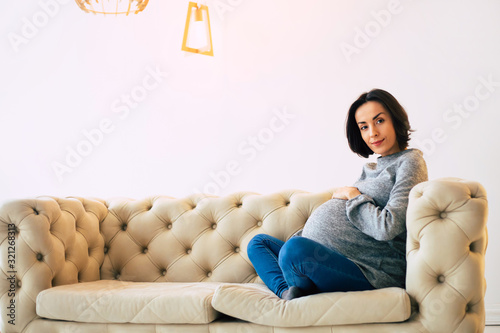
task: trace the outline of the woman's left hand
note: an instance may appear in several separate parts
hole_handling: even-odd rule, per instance
[[[351,187],[345,186],[347,187],[342,187],[338,188],[333,192],[332,199],[339,199],[348,200],[353,198],[361,194],[357,188],[355,187]]]

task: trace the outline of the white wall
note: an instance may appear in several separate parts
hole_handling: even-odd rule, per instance
[[[415,129],[413,144],[424,149],[431,179],[452,176],[479,181],[487,188],[490,203],[489,236],[486,271],[488,287],[486,300],[490,323],[500,317],[500,270],[496,264],[500,231],[495,217],[499,215],[500,183],[496,170],[500,96],[500,45],[498,41],[500,2],[494,0],[460,1],[363,0],[354,2],[325,0],[308,2],[292,0],[210,0],[215,57],[183,54],[180,50],[188,2],[151,0],[144,12],[126,17],[100,16],[83,13],[71,0],[41,0],[37,1],[1,1],[0,6],[0,201],[40,195],[109,197],[117,195],[138,198],[158,194],[181,197],[196,191],[214,191],[220,195],[246,190],[267,193],[292,188],[318,192],[339,185],[348,185],[355,181],[365,161],[349,151],[344,135],[344,119],[348,108],[360,93],[376,87],[388,90],[405,106]],[[122,97],[143,91],[148,93],[134,108],[128,108]],[[86,149],[87,156],[67,161],[69,150]],[[220,175],[228,166],[237,169],[227,180]],[[348,44],[358,49],[347,57],[341,49]],[[65,172],[57,177],[53,164],[66,165]],[[89,145],[84,132],[94,133],[95,144]],[[257,142],[259,150],[252,146],[252,137],[260,136],[265,143]],[[371,28],[369,40],[363,40],[359,32]],[[226,181],[215,187],[211,173]],[[100,126],[106,131],[101,138],[94,130]],[[291,116],[275,123],[277,114]],[[269,130],[271,123],[281,126],[273,132]],[[160,72],[155,81],[149,72]],[[144,79],[150,90],[141,89]]]

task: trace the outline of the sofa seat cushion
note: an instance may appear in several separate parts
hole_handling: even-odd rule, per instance
[[[203,324],[210,323],[220,315],[210,304],[215,290],[220,283],[158,283],[126,282],[114,280],[102,280],[98,281],[59,286],[42,291],[38,296],[36,302],[36,311],[39,316],[51,319],[92,323],[126,323],[159,324],[171,323],[180,324]]]
[[[278,297],[263,284],[223,284],[217,288],[212,301],[213,307],[224,314],[257,324],[272,326],[288,327],[338,325],[369,323],[401,322],[409,318],[411,313],[410,299],[405,290],[400,288],[388,288],[369,291],[353,292],[342,292],[324,293],[298,298],[291,301],[286,301]]]

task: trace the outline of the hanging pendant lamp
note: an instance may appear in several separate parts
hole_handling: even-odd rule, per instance
[[[136,14],[142,11],[147,5],[149,0],[75,0],[78,6],[84,11],[88,13],[101,14],[127,14],[132,13]]]
[[[193,2],[189,2],[188,10],[184,34],[182,46],[182,50],[188,52],[205,55],[213,56],[213,50],[211,32],[208,8],[206,5],[200,5]]]

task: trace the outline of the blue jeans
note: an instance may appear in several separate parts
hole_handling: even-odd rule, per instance
[[[248,244],[247,253],[258,274],[267,286],[279,297],[291,286],[299,287],[305,294],[312,294],[322,292],[370,290],[374,289],[356,264],[343,256],[319,243],[304,237],[298,236],[293,237],[286,242],[265,234],[258,234]]]

